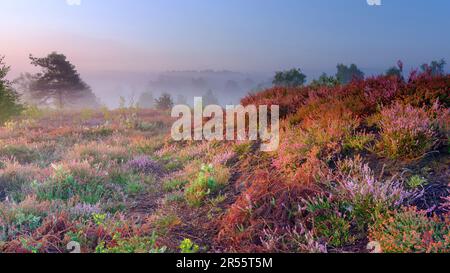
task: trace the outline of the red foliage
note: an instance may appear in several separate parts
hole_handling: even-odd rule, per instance
[[[4,246],[3,251],[7,253],[29,253],[31,248],[35,249],[40,252],[47,253],[62,253],[66,251],[65,247],[68,242],[65,242],[65,234],[70,231],[75,231],[74,222],[70,221],[66,213],[62,213],[60,214],[52,215],[45,218],[41,226],[30,235],[21,236],[12,241],[9,242]]]
[[[285,182],[281,175],[275,170],[260,170],[255,172],[247,188],[230,208],[225,216],[221,221],[221,229],[218,236],[219,243],[230,251],[249,252],[263,252],[268,250],[262,244],[261,239],[266,228],[279,229],[294,225],[295,221],[293,214],[299,210],[298,205],[302,197],[309,195],[315,190],[300,184],[294,184]]]
[[[242,100],[242,105],[279,105],[282,119],[281,143],[278,152],[274,154],[270,166],[241,169],[247,185],[235,202],[220,221],[221,228],[217,239],[219,244],[229,251],[252,252],[260,252],[289,247],[285,241],[281,245],[274,246],[288,237],[282,232],[288,230],[295,231],[305,223],[308,216],[298,207],[304,198],[322,193],[320,182],[331,170],[330,163],[342,156],[342,145],[345,140],[370,124],[364,119],[380,111],[384,107],[388,107],[398,101],[418,107],[432,106],[437,99],[448,108],[448,89],[450,85],[450,76],[432,77],[425,73],[412,75],[411,79],[408,83],[396,77],[382,76],[370,78],[335,87],[273,88],[257,94],[250,95]],[[293,251],[299,251],[294,246]],[[267,243],[267,236],[271,244]]]
[[[424,73],[418,74],[413,72],[408,83],[402,91],[401,98],[406,102],[418,107],[427,106],[431,106],[438,100],[446,108],[450,107],[450,75],[436,76],[432,76],[428,73]]]
[[[289,88],[275,87],[256,94],[251,94],[241,100],[241,104],[245,106],[250,105],[268,105],[269,107],[272,105],[280,105],[280,117],[285,117],[290,114],[294,113],[304,102],[308,96],[310,88]]]

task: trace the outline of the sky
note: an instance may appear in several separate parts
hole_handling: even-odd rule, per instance
[[[337,63],[355,63],[367,71],[382,71],[396,63],[400,58],[410,68],[432,60],[444,58],[450,61],[450,15],[450,0],[381,0],[381,6],[369,6],[366,0],[47,0],[0,0],[0,55],[4,55],[14,74],[33,70],[27,58],[29,54],[42,56],[54,51],[66,54],[81,72],[89,73],[93,71],[132,71],[139,72],[177,70],[195,70],[210,69],[249,72],[268,72],[295,67],[314,73],[334,70]],[[80,5],[69,5],[68,2],[80,1]]]

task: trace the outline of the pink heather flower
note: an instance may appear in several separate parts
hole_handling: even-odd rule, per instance
[[[161,176],[164,172],[162,167],[155,161],[146,156],[138,156],[140,157],[136,157],[130,161],[126,164],[126,168],[133,171],[149,175],[151,174],[159,176]]]
[[[101,212],[101,209],[99,205],[95,205],[80,203],[78,203],[78,204],[71,208],[70,209],[70,213],[73,215],[78,216],[89,217],[93,214],[97,214]]]
[[[363,164],[359,158],[352,160],[346,160],[338,163],[338,172],[334,179],[337,181],[337,192],[348,199],[352,200],[360,198],[370,198],[378,202],[392,205],[397,207],[405,202],[415,198],[420,195],[420,193],[406,190],[401,182],[395,179],[391,179],[383,181],[376,179],[373,172],[367,164]]]

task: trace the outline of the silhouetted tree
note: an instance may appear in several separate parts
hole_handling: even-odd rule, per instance
[[[19,96],[12,87],[10,82],[6,78],[7,75],[10,69],[11,68],[4,63],[4,57],[0,55],[0,124],[2,124],[14,115],[18,115],[23,110],[23,106],[19,102]]]
[[[163,93],[160,97],[155,100],[156,108],[159,110],[170,110],[174,105],[172,98],[169,94],[165,93]]]
[[[443,59],[439,60],[441,61],[433,61],[429,64],[424,64],[421,66],[421,70],[424,72],[428,72],[429,73],[433,76],[440,76],[445,74],[445,69],[446,61]]]
[[[306,82],[306,75],[302,73],[300,69],[293,69],[286,71],[282,71],[276,72],[273,82],[273,86],[274,85],[278,87],[296,87],[303,86]]]
[[[141,94],[139,98],[139,103],[138,103],[140,107],[145,108],[153,108],[155,101],[152,93],[148,91],[146,91]]]
[[[343,64],[338,64],[337,67],[337,72],[336,77],[340,84],[347,84],[351,82],[353,80],[360,80],[364,79],[364,73],[354,64],[349,65],[351,66],[347,66]]]
[[[81,79],[74,65],[71,64],[67,59],[65,55],[54,52],[43,58],[37,58],[30,55],[31,64],[37,67],[41,68],[41,72],[33,76],[33,80],[30,85],[29,88],[30,97],[42,103],[52,103],[61,108],[67,105],[75,106],[77,104],[84,107],[94,107],[98,106],[98,101],[88,85]]]
[[[403,74],[403,63],[400,61],[398,61],[397,66],[394,66],[388,69],[385,74],[387,76],[393,76],[397,77],[397,78],[402,80],[404,79]]]
[[[318,87],[322,86],[329,87],[333,87],[339,85],[339,81],[334,77],[333,76],[329,76],[325,73],[324,73],[317,79],[313,80],[313,81],[311,84],[312,87]]]

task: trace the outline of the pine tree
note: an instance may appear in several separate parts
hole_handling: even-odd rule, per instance
[[[90,88],[81,78],[76,69],[75,66],[68,61],[65,55],[54,52],[43,58],[37,58],[30,55],[31,64],[42,69],[42,72],[33,76],[33,80],[28,91],[30,96],[35,100],[39,101],[42,103],[52,103],[61,108],[68,106],[73,106],[80,105],[84,107],[94,107],[98,106],[97,100]]]

